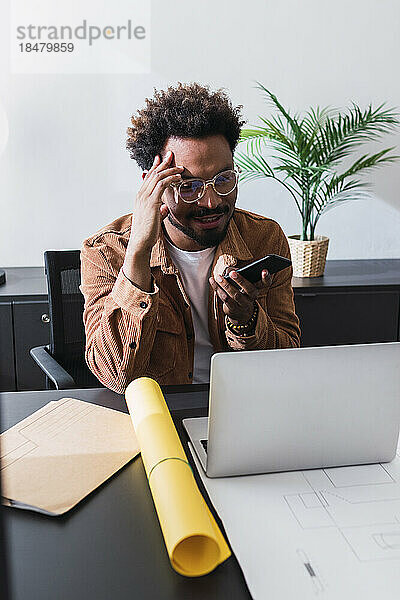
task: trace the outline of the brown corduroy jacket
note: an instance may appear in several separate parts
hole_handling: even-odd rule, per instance
[[[84,321],[86,336],[86,361],[91,370],[105,386],[122,394],[130,381],[141,376],[148,376],[163,384],[186,384],[192,382],[194,358],[194,331],[189,301],[176,268],[170,257],[162,233],[152,250],[150,264],[153,281],[153,292],[142,291],[126,278],[121,270],[131,230],[132,218],[131,214],[119,218],[83,242],[81,253],[81,290],[85,298]],[[258,299],[259,311],[254,335],[247,337],[237,336],[227,330],[221,302],[209,285],[208,318],[210,340],[216,352],[296,347],[300,345],[299,320],[295,313],[293,293],[291,283],[292,271],[292,266],[272,276],[271,287],[263,289]],[[280,225],[271,219],[237,208],[229,224],[226,237],[217,247],[212,267],[213,275],[222,274],[227,266],[242,266],[271,253],[291,258],[288,243]]]

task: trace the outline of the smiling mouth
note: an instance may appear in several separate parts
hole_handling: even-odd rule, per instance
[[[210,215],[203,217],[193,217],[192,221],[197,225],[197,227],[204,230],[209,229],[215,229],[219,227],[225,216],[225,214],[220,214],[214,215]]]
[[[210,211],[204,212],[206,211],[198,211],[197,215],[193,215],[191,218],[199,222],[209,222],[216,221],[229,214],[229,207],[225,207],[221,210],[221,206],[218,211],[213,213]]]
[[[203,217],[194,217],[194,221],[195,220],[206,223],[209,222],[215,222],[220,220],[224,215],[222,214],[216,214],[218,215],[214,215]]]

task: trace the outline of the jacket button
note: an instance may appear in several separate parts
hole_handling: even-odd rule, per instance
[[[134,341],[130,343],[129,342],[129,346],[131,349],[135,349],[136,347],[136,342]]]
[[[147,308],[148,304],[146,302],[142,301],[141,303],[140,301],[140,307],[144,309]]]
[[[192,371],[191,373],[190,371],[188,374],[189,379],[192,379],[193,375]]]

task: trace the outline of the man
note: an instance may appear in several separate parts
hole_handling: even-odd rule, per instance
[[[210,358],[214,352],[277,348],[298,347],[300,331],[294,308],[291,267],[271,276],[263,270],[261,282],[254,286],[234,271],[234,266],[242,266],[271,253],[290,257],[287,240],[280,226],[271,219],[236,208],[238,172],[233,159],[241,128],[240,107],[234,108],[223,91],[211,92],[207,86],[180,84],[155,94],[131,121],[127,147],[143,171],[143,183],[137,195],[133,213],[119,218],[85,241],[82,248],[82,289],[85,299],[84,321],[87,339],[86,360],[91,370],[104,385],[122,394],[130,381],[141,376],[150,376],[163,385],[209,382]],[[232,284],[221,277],[227,270],[231,270]]]

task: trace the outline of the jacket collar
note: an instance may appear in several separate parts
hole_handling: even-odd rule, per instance
[[[226,266],[235,265],[238,260],[252,260],[254,257],[240,233],[235,220],[235,212],[230,221],[226,235],[222,242],[217,246],[213,264],[218,266],[218,272],[222,272]],[[150,259],[150,267],[155,267],[159,266],[165,274],[173,274],[179,272],[172,261],[165,243],[165,237],[162,228],[160,235],[155,245],[153,246]]]

